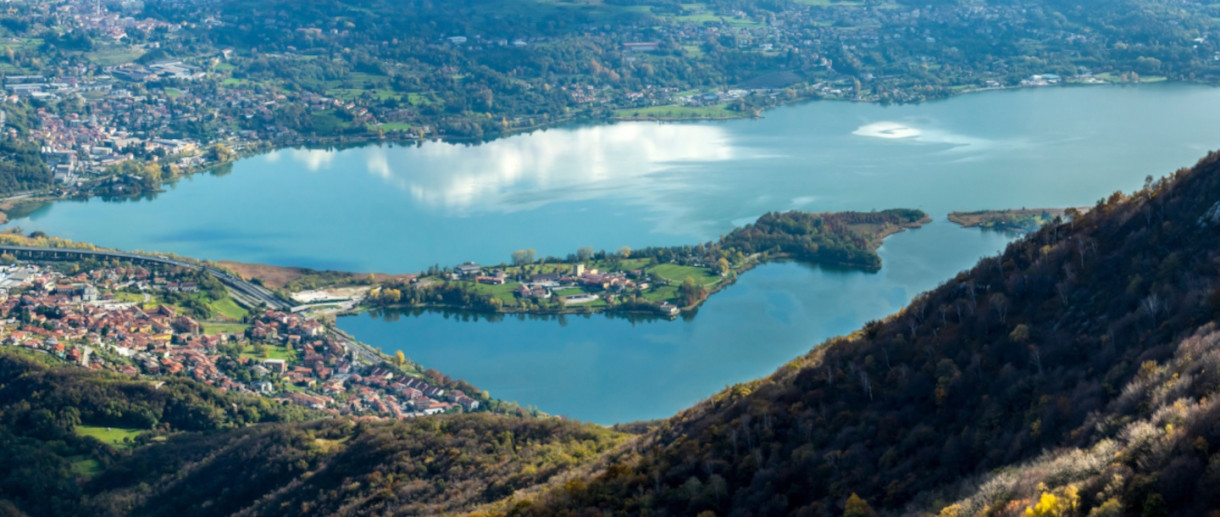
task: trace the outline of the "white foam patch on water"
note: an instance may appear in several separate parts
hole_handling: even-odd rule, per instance
[[[945,152],[978,152],[993,148],[996,142],[990,140],[933,128],[920,128],[894,121],[882,121],[863,125],[856,129],[852,134],[859,136],[916,142],[924,144],[947,145],[952,148]]]
[[[868,124],[861,126],[852,133],[861,136],[890,139],[895,139],[918,138],[922,133],[920,130],[897,122],[887,121],[882,121]]]

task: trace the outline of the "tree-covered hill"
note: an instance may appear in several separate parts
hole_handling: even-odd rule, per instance
[[[222,393],[188,379],[167,379],[162,382],[137,380],[106,372],[96,372],[77,367],[50,364],[47,356],[0,347],[0,515],[11,510],[32,515],[78,515],[85,496],[77,479],[87,477],[120,459],[124,447],[147,443],[158,446],[153,437],[184,433],[197,435],[264,422],[299,421],[317,417],[294,406],[281,406],[263,398]],[[86,429],[111,431],[123,429],[129,441],[116,447],[104,445]]]
[[[803,262],[877,269],[881,267],[881,258],[876,252],[885,237],[908,228],[916,228],[932,220],[924,212],[912,209],[892,209],[878,212],[855,212],[815,213],[792,211],[784,213],[777,212],[765,214],[755,222],[734,230],[720,240],[717,244],[720,248],[733,249],[749,254],[770,252],[780,257],[790,257]]]
[[[163,444],[137,450],[84,486],[90,496],[85,505],[86,513],[98,515],[163,515],[167,516],[256,515],[430,515],[455,512],[510,496],[517,490],[533,486],[582,465],[595,463],[600,455],[625,440],[626,435],[595,426],[550,419],[527,419],[477,414],[458,417],[439,417],[397,422],[363,422],[337,418],[308,424],[265,425],[212,436],[180,435]]]
[[[0,346],[0,515],[273,515],[394,514],[425,515],[453,512],[501,499],[584,466],[595,465],[603,454],[625,441],[629,435],[600,427],[554,419],[512,418],[487,414],[435,417],[395,422],[333,418],[259,397],[221,392],[198,382],[181,379],[141,380],[59,364],[47,356]],[[115,432],[128,436],[122,441],[107,443]]]

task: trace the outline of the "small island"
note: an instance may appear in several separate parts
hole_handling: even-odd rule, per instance
[[[916,210],[898,209],[874,212],[809,213],[805,212],[769,213],[715,241],[702,244],[634,250],[624,247],[612,252],[585,247],[565,257],[538,258],[533,250],[525,249],[511,253],[511,262],[488,266],[469,262],[449,268],[432,268],[416,276],[387,278],[369,290],[363,305],[378,308],[442,308],[503,313],[562,314],[614,311],[657,314],[671,318],[699,306],[708,296],[733,283],[737,275],[769,261],[788,260],[877,271],[882,263],[876,251],[886,236],[930,222],[926,213]]]
[[[977,227],[982,229],[1021,234],[1029,233],[1058,218],[1069,218],[1074,214],[1087,212],[1087,206],[1077,208],[1047,208],[968,211],[957,211],[949,213],[948,218],[952,222],[967,228]]]

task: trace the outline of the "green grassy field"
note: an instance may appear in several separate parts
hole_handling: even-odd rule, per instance
[[[76,477],[91,477],[97,474],[101,470],[101,466],[98,460],[90,458],[86,458],[72,461],[69,468]]]
[[[243,335],[250,325],[240,323],[218,322],[202,322],[201,324],[204,334],[211,335],[224,333],[229,334]]]
[[[651,301],[658,302],[672,300],[676,299],[678,296],[678,288],[675,286],[662,286],[647,290],[643,293],[643,297]]]
[[[225,319],[238,321],[248,314],[247,310],[240,306],[230,297],[227,296],[221,299],[208,302],[213,312],[213,317],[220,319]]]
[[[515,296],[513,291],[521,284],[510,282],[500,285],[495,285],[483,284],[472,282],[460,282],[463,286],[473,292],[490,295],[494,298],[499,299],[503,304],[508,305],[515,303]]]
[[[246,346],[240,355],[247,358],[255,360],[270,359],[281,359],[287,361],[293,360],[296,356],[296,351],[290,349],[286,346],[282,345],[265,345],[267,354],[260,354],[255,350],[255,346]]]
[[[741,113],[727,109],[727,103],[709,106],[692,106],[676,105],[654,106],[639,108],[622,109],[615,112],[616,117],[627,118],[683,119],[734,118],[739,118],[743,116]]]
[[[696,45],[683,45],[682,47],[685,53],[689,56],[695,58],[699,58],[703,57],[706,53],[700,46]]]
[[[396,100],[401,99],[402,95],[389,89],[376,89],[350,88],[332,88],[325,91],[327,95],[347,101],[351,101],[364,96],[367,94],[378,100],[394,99]]]
[[[411,124],[401,123],[383,123],[377,125],[376,128],[383,129],[389,131],[404,131],[409,130],[413,127]]]
[[[105,66],[110,66],[133,62],[145,53],[142,49],[131,47],[115,46],[87,52],[84,55],[88,60],[98,65]]]
[[[45,41],[41,38],[16,38],[18,41],[11,42],[7,41],[0,43],[0,49],[27,50],[36,50],[42,46]]]
[[[80,425],[75,428],[76,434],[80,436],[87,436],[92,437],[106,444],[124,446],[132,439],[139,434],[146,431],[145,429],[111,427],[89,426]]]
[[[588,263],[588,268],[595,268],[604,271],[629,271],[644,268],[650,261],[644,258],[629,258],[627,259],[621,259],[617,261],[611,259],[594,261]]]
[[[142,303],[144,298],[141,294],[122,291],[116,291],[114,294],[114,299],[121,302],[138,303]]]
[[[672,264],[662,264],[649,269],[648,273],[667,280],[677,285],[689,277],[706,287],[710,287],[720,282],[722,278],[707,268],[702,268]]]
[[[193,297],[205,302],[212,311],[212,317],[217,320],[228,321],[240,321],[248,312],[236,303],[232,298],[227,296],[218,300],[208,300],[202,293],[196,293]],[[161,305],[170,305],[178,314],[190,314],[187,310],[180,306],[166,303],[163,299],[155,295],[150,295],[148,301],[144,302],[145,294],[118,291],[114,293],[115,299],[119,301],[139,304],[144,310],[152,310]]]

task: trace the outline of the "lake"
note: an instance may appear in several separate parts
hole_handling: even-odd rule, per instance
[[[1160,175],[1191,164],[1220,143],[1220,89],[1162,84],[1136,87],[1049,88],[976,94],[921,105],[889,106],[841,102],[815,102],[768,111],[764,119],[703,123],[627,123],[545,130],[478,145],[427,143],[417,146],[370,146],[346,150],[288,149],[240,160],[227,175],[198,175],[181,180],[153,199],[115,202],[96,200],[53,203],[8,224],[109,247],[172,252],[195,257],[358,271],[408,272],[470,260],[498,264],[519,248],[534,248],[540,256],[564,256],[583,246],[610,249],[708,241],[771,210],[825,211],[920,208],[939,222],[889,238],[881,252],[885,267],[878,273],[831,271],[789,263],[759,267],[711,299],[692,320],[637,322],[606,318],[472,320],[439,313],[400,316],[396,321],[360,316],[340,319],[339,326],[385,350],[403,349],[410,358],[491,391],[497,397],[599,423],[664,417],[728,385],[766,374],[819,342],[899,309],[914,295],[1005,246],[1006,236],[956,228],[943,220],[951,210],[1090,205],[1114,191],[1138,188],[1147,174]]]
[[[495,317],[427,311],[420,314],[364,315],[341,318],[341,328],[388,351],[402,350],[410,359],[458,378],[464,378],[497,397],[576,418],[606,424],[670,416],[728,385],[767,375],[828,337],[850,333],[871,319],[878,319],[901,309],[915,294],[934,287],[955,272],[969,267],[981,256],[995,254],[1009,239],[996,232],[965,231],[947,222],[939,222],[889,237],[880,252],[886,264],[878,274],[828,269],[792,263],[767,264],[746,273],[733,285],[712,296],[689,321],[656,319],[638,321],[602,315],[533,317],[510,315]]]

